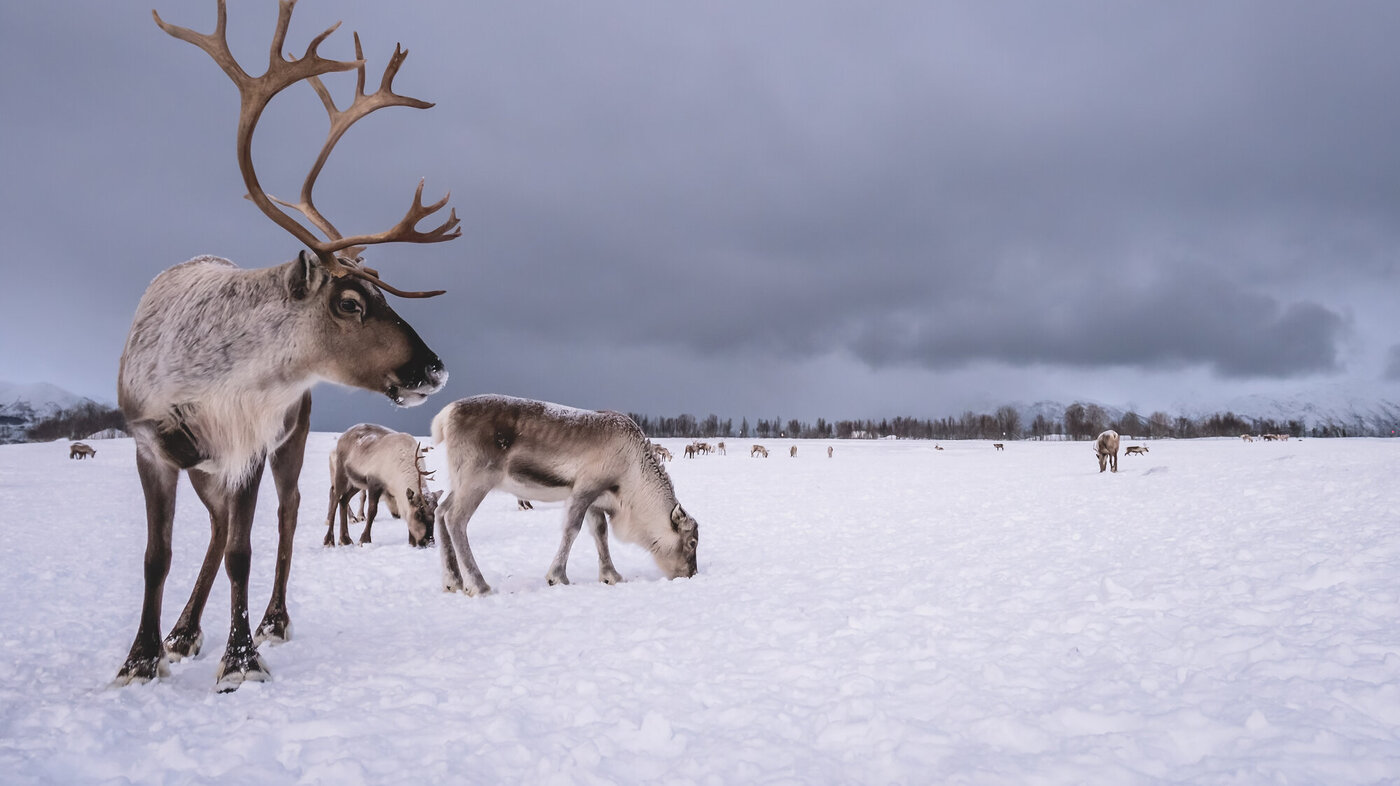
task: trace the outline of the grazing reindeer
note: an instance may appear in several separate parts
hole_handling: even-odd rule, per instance
[[[1110,465],[1113,473],[1118,472],[1118,454],[1120,437],[1118,433],[1112,430],[1106,430],[1097,437],[1094,448],[1094,453],[1098,459],[1101,473]]]
[[[790,457],[797,457],[798,448],[796,445],[790,446]]]
[[[81,460],[90,457],[95,457],[97,451],[87,444],[80,442],[75,442],[70,445],[70,459],[76,459]]]
[[[765,458],[769,457],[769,453],[765,446],[754,444],[751,449],[750,458],[759,455]]]
[[[622,581],[609,556],[607,534],[609,520],[617,538],[646,547],[668,578],[693,577],[697,568],[698,523],[679,505],[670,478],[647,446],[647,440],[633,421],[620,413],[580,410],[542,402],[501,396],[474,396],[447,405],[432,421],[432,440],[445,448],[451,494],[439,508],[436,525],[445,589],[478,596],[490,591],[472,555],[465,528],[489,490],[500,488],[521,497],[542,501],[568,501],[561,544],[546,576],[548,584],[567,584],[566,565],[571,547],[587,516],[598,551],[600,580],[610,585]]]
[[[352,545],[348,530],[350,502],[357,493],[364,492],[368,504],[364,528],[358,542],[362,545],[372,543],[371,530],[381,497],[385,496],[392,516],[407,518],[410,547],[425,547],[431,542],[436,508],[442,491],[428,492],[425,482],[432,474],[423,470],[424,453],[413,436],[372,424],[358,424],[341,435],[329,458],[331,485],[324,546],[335,546],[334,529],[336,511],[340,512],[340,545]]]
[[[1247,433],[1241,435],[1242,440],[1247,443],[1251,443],[1254,441],[1254,437]]]
[[[196,655],[202,645],[200,618],[219,564],[223,561],[231,586],[231,620],[227,646],[215,675],[219,691],[234,690],[245,680],[266,680],[269,671],[255,648],[259,642],[287,640],[291,630],[285,599],[300,494],[297,483],[303,461],[313,386],[320,379],[381,392],[397,405],[412,407],[443,386],[447,376],[439,359],[385,301],[384,292],[413,298],[441,294],[402,292],[386,284],[357,258],[363,246],[393,242],[434,243],[460,236],[455,212],[437,228],[419,232],[417,223],[441,209],[447,200],[424,207],[421,180],[409,210],[393,228],[376,234],[343,237],[312,203],[312,188],[333,146],[354,122],[387,105],[426,108],[432,104],[394,94],[391,83],[407,53],[395,50],[376,93],[364,95],[365,64],[356,35],[356,60],[338,61],[321,58],[316,48],[335,28],[316,36],[300,58],[282,54],[294,0],[282,1],[266,72],[250,77],[233,57],[226,42],[226,4],[219,0],[215,32],[204,35],[154,18],[160,29],[207,52],[238,87],[241,103],[235,151],[248,197],[262,212],[307,247],[293,261],[276,267],[246,270],[218,257],[199,257],[158,274],[139,303],[121,360],[117,395],[136,445],[136,463],[146,502],[148,530],[143,603],[138,631],[115,684],[147,681],[169,673],[168,660]],[[294,206],[265,194],[251,159],[252,135],[262,111],[276,93],[302,80],[311,84],[328,112],[331,130]],[[210,513],[211,539],[190,600],[163,644],[160,635],[162,595],[169,569],[177,479],[183,469]],[[265,461],[270,464],[277,492],[279,540],[273,594],[255,637],[248,619],[249,534]],[[357,94],[346,110],[337,109],[319,75],[348,70],[358,70]],[[278,205],[299,211],[326,237],[325,241]]]
[[[1004,443],[993,443],[994,449],[998,451],[1004,451]]]
[[[1124,455],[1146,455],[1149,451],[1147,446],[1139,446],[1136,445],[1132,446],[1127,446],[1124,451]]]
[[[672,461],[673,455],[671,451],[662,445],[655,443],[651,443],[651,449],[658,460]]]

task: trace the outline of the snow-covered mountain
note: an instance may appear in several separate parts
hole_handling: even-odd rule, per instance
[[[0,381],[0,443],[20,441],[29,427],[64,410],[95,402],[91,399],[70,392],[53,384],[43,382],[27,384],[20,384]]]

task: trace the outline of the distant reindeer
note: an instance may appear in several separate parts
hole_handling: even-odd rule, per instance
[[[1004,451],[1004,443],[993,443],[992,445],[996,451]]]
[[[716,452],[720,455],[727,455],[726,444],[722,441],[718,441],[715,447]]]
[[[1101,473],[1110,466],[1113,473],[1118,472],[1118,454],[1120,437],[1116,431],[1106,430],[1097,437],[1094,448],[1094,453],[1098,459]]]
[[[756,444],[751,447],[750,457],[752,457],[760,455],[765,458],[769,457],[769,452],[763,445]]]
[[[348,530],[350,501],[357,493],[365,492],[368,504],[364,528],[359,539],[361,546],[372,542],[371,532],[381,497],[386,497],[391,515],[407,519],[409,546],[424,547],[431,543],[437,504],[442,492],[430,492],[425,484],[431,473],[425,471],[422,463],[424,454],[415,437],[374,424],[357,424],[341,435],[329,458],[331,485],[324,546],[336,546],[334,534],[336,512],[340,513],[340,545],[352,545]]]
[[[90,457],[95,457],[96,453],[95,449],[83,442],[75,442],[70,445],[70,459],[76,459],[81,460]]]
[[[294,261],[272,268],[244,270],[221,258],[202,256],[169,269],[155,277],[139,303],[121,359],[117,395],[136,445],[136,463],[145,498],[148,532],[144,566],[144,596],[138,631],[115,683],[145,682],[169,673],[168,661],[195,655],[202,645],[201,615],[221,560],[231,585],[231,620],[227,646],[215,674],[219,691],[233,690],[245,680],[266,680],[269,671],[256,649],[259,642],[286,640],[291,633],[285,598],[300,494],[297,483],[303,461],[313,386],[320,379],[379,392],[401,407],[418,404],[446,383],[442,362],[387,303],[383,293],[425,298],[439,292],[403,292],[386,284],[358,259],[363,246],[393,242],[436,243],[460,236],[455,212],[435,230],[419,231],[416,224],[444,207],[446,199],[424,207],[421,180],[409,210],[393,228],[379,233],[343,237],[312,203],[312,189],[331,149],[354,122],[388,105],[426,108],[432,104],[394,94],[391,84],[407,53],[396,49],[376,92],[366,96],[360,88],[346,110],[337,109],[319,75],[355,69],[362,89],[366,68],[356,35],[356,60],[338,61],[321,58],[316,48],[335,28],[317,35],[300,57],[282,54],[294,2],[282,2],[265,73],[251,77],[232,56],[226,38],[226,8],[219,0],[214,33],[202,34],[155,19],[160,29],[208,53],[237,86],[241,101],[235,148],[248,200],[305,246]],[[304,80],[313,87],[328,112],[331,130],[304,183],[297,205],[264,193],[252,163],[252,134],[267,103],[282,90]],[[190,600],[163,644],[160,636],[163,589],[170,566],[177,480],[182,469],[210,513],[211,539]],[[255,637],[249,623],[250,530],[265,462],[270,463],[278,497],[279,546],[272,597]],[[284,207],[301,213],[327,240],[294,218]]]
[[[832,458],[834,452],[834,448],[828,445],[827,450],[827,454],[828,458]]]
[[[658,460],[672,461],[673,455],[671,451],[662,445],[655,443],[651,443],[651,449]]]
[[[1149,451],[1147,446],[1140,446],[1135,445],[1131,446],[1127,446],[1124,450],[1124,455],[1146,455]]]
[[[1247,433],[1241,435],[1242,440],[1247,443],[1251,443],[1254,441],[1254,437]]]
[[[797,457],[798,448],[796,445],[790,446],[790,457]]]
[[[523,498],[550,502],[567,501],[562,542],[545,577],[550,585],[569,583],[565,567],[573,543],[587,517],[598,550],[600,580],[611,585],[623,580],[611,562],[607,538],[609,526],[618,538],[647,548],[658,566],[670,579],[693,576],[697,569],[698,524],[679,504],[670,479],[649,448],[645,436],[632,420],[619,413],[581,410],[544,402],[501,396],[475,396],[451,403],[434,417],[431,429],[434,443],[444,445],[451,493],[438,509],[436,528],[445,589],[477,596],[491,591],[477,565],[467,539],[467,524],[488,492],[498,488]]]
[[[938,451],[942,451],[945,449],[940,446],[936,444],[935,443],[934,450]]]

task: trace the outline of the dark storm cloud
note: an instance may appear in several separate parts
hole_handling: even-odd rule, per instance
[[[830,386],[860,411],[860,366],[945,369],[982,363],[1063,367],[1087,375],[1108,369],[1206,370],[1220,379],[1282,380],[1347,371],[1347,346],[1388,347],[1395,315],[1355,321],[1347,291],[1394,286],[1400,276],[1400,103],[1391,99],[1400,73],[1400,6],[1392,3],[1066,4],[803,3],[385,3],[302,0],[287,41],[293,52],[336,19],[346,20],[322,53],[347,58],[351,29],[362,31],[373,85],[396,39],[412,51],[395,84],[400,92],[438,102],[431,111],[385,110],[351,129],[322,175],[317,203],[344,228],[373,231],[398,218],[420,176],[431,198],[451,189],[464,237],[444,246],[371,250],[369,258],[396,286],[449,289],[447,296],[400,309],[452,368],[456,392],[547,390],[563,399],[653,388],[647,362],[615,366],[620,351],[683,375],[687,361],[770,367],[776,359],[854,357],[852,378]],[[25,299],[0,318],[7,337],[62,306],[82,309],[88,322],[53,326],[67,365],[100,369],[109,381],[139,291],[163,267],[207,251],[253,267],[292,258],[296,244],[244,201],[231,147],[237,94],[206,55],[157,31],[145,8],[90,2],[77,14],[51,3],[0,8],[0,88],[5,99],[3,222],[20,289],[59,296]],[[296,87],[277,99],[259,129],[254,153],[269,191],[293,196],[324,134],[326,116],[310,91]],[[229,7],[230,41],[251,72],[259,71],[276,10],[271,1]],[[164,19],[203,31],[213,28],[213,0],[161,8]],[[568,356],[576,388],[558,385],[545,360]],[[724,381],[690,380],[723,401]],[[1384,340],[1358,331],[1376,321],[1391,328]],[[351,81],[329,82],[343,103]]]
[[[929,315],[896,313],[861,328],[851,345],[858,356],[873,365],[916,363],[932,368],[946,368],[991,358],[1016,366],[1045,363],[1082,367],[1176,368],[1202,364],[1224,377],[1293,377],[1337,370],[1337,345],[1346,330],[1344,318],[1312,302],[1282,304],[1263,296],[1246,293],[1220,281],[1195,281],[1151,288],[1140,292],[1121,292],[1109,287],[1065,299],[1057,297],[1040,303],[1037,308],[994,309],[956,308]]]

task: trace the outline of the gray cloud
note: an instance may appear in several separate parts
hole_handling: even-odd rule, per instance
[[[430,1],[405,8],[361,1],[298,5],[288,46],[295,50],[335,19],[346,20],[324,51],[347,57],[350,29],[360,29],[373,72],[399,39],[412,51],[396,83],[402,92],[438,102],[431,111],[385,110],[352,129],[325,170],[318,202],[344,227],[378,228],[398,218],[419,176],[433,195],[451,189],[465,236],[442,247],[373,249],[370,261],[400,287],[447,287],[448,296],[400,309],[445,357],[461,394],[490,389],[667,411],[692,395],[717,410],[746,401],[720,369],[757,378],[759,369],[846,358],[824,402],[851,415],[893,399],[874,379],[890,369],[1049,368],[1092,381],[1128,369],[1266,386],[1361,373],[1351,358],[1384,353],[1400,324],[1348,293],[1395,286],[1400,270],[1400,104],[1389,100],[1400,60],[1388,33],[1400,27],[1400,5],[1252,3],[1186,8],[1147,3],[965,6],[918,3],[747,3],[586,5],[552,2],[469,5]],[[206,251],[255,267],[291,258],[296,244],[243,200],[231,149],[236,93],[206,55],[157,31],[145,10],[85,2],[80,13],[43,3],[0,8],[0,92],[16,111],[4,113],[0,205],[13,286],[30,293],[0,315],[6,375],[47,379],[98,395],[111,385],[124,332],[141,289],[160,269]],[[293,195],[324,133],[325,116],[308,89],[280,95],[258,132],[255,153],[269,190]],[[264,52],[276,9],[270,1],[230,7],[230,38],[251,71]],[[213,24],[213,2],[160,9],[167,20],[207,31]],[[348,414],[362,399],[327,393]],[[657,370],[692,379],[659,387]],[[50,319],[63,308],[85,314],[78,322]]]

